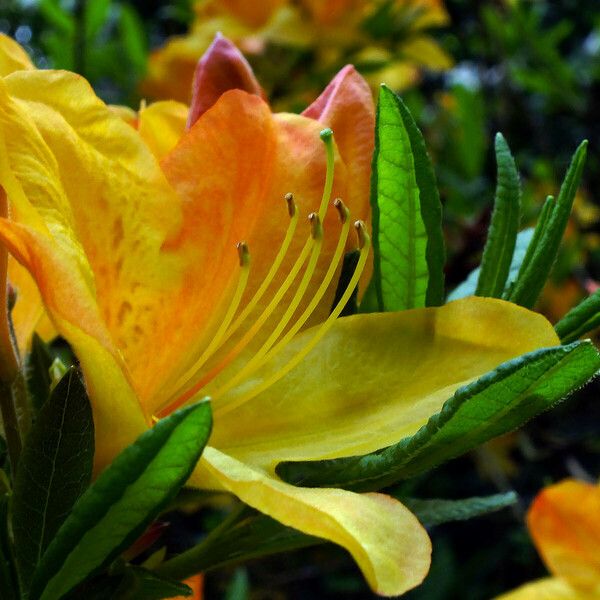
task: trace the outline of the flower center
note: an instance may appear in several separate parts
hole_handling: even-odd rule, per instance
[[[311,339],[282,367],[256,386],[228,401],[225,394],[254,373],[283,350],[308,320],[329,289],[343,256],[350,230],[350,211],[340,198],[331,203],[338,214],[341,226],[338,240],[327,269],[316,291],[301,314],[290,324],[306,294],[316,269],[325,234],[322,223],[329,207],[333,184],[334,156],[332,133],[329,128],[320,133],[327,152],[327,167],[325,184],[319,210],[308,215],[310,234],[284,280],[262,312],[235,345],[220,357],[218,353],[252,313],[279,271],[294,236],[299,218],[299,211],[292,194],[286,194],[285,198],[290,219],[286,233],[271,267],[258,289],[244,307],[240,307],[251,269],[250,251],[245,241],[237,244],[240,268],[237,286],[222,322],[210,343],[193,365],[176,382],[174,395],[152,417],[157,420],[171,413],[195,396],[233,361],[264,328],[303,268],[304,272],[286,309],[260,347],[246,363],[211,394],[213,399],[223,399],[215,408],[215,415],[225,414],[245,403],[281,379],[303,359],[329,330],[346,305],[357,285],[366,263],[370,246],[370,239],[365,225],[361,220],[354,223],[358,239],[359,257],[354,272],[341,296],[327,319],[317,327]],[[216,365],[198,379],[198,374],[208,360],[217,357]]]

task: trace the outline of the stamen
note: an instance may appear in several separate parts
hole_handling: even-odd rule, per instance
[[[334,177],[335,157],[333,139],[333,132],[329,127],[320,131],[320,139],[324,142],[326,151],[326,176],[321,203],[318,212],[320,219],[324,220],[326,211],[329,204],[332,192]]]
[[[266,354],[279,337],[295,313],[306,292],[316,268],[322,246],[323,236],[323,230],[319,216],[315,213],[310,213],[309,218],[311,225],[311,236],[313,243],[310,259],[299,285],[284,314],[271,334],[261,347],[247,363],[241,369],[213,394],[215,398],[220,397],[255,370],[261,365]]]
[[[220,345],[233,318],[237,311],[247,285],[250,271],[250,254],[246,242],[239,242],[236,246],[239,258],[240,274],[235,291],[225,315],[217,331],[209,344],[199,358],[190,369],[186,373],[196,373],[210,357]],[[177,409],[182,404],[177,401],[157,411],[156,414],[159,418]],[[153,419],[157,418],[153,415]]]
[[[219,347],[213,346],[211,349],[212,355],[232,336],[252,312],[272,282],[288,250],[295,233],[296,227],[298,220],[298,211],[292,193],[287,193],[284,198],[287,204],[288,213],[291,218],[283,241],[271,267],[260,286],[243,310],[229,326],[219,341]],[[175,398],[185,392],[185,388],[193,377],[198,373],[200,369],[210,357],[205,351],[197,362],[181,376],[177,381],[175,386],[176,392],[171,396]]]
[[[354,225],[357,232],[360,255],[354,272],[343,294],[330,315],[307,344],[287,363],[278,371],[261,384],[248,392],[234,399],[229,403],[215,407],[215,416],[225,414],[238,407],[270,387],[282,378],[305,358],[330,329],[346,305],[358,283],[366,264],[370,248],[370,239],[364,222],[356,221]]]

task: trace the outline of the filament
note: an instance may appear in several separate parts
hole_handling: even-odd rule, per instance
[[[351,297],[365,267],[370,247],[370,238],[362,221],[358,221],[354,224],[358,234],[360,255],[354,272],[342,296],[329,316],[306,345],[289,361],[278,371],[255,388],[225,404],[215,407],[215,415],[225,414],[238,407],[270,387],[282,378],[303,360],[330,329],[333,325]]]
[[[240,273],[235,291],[229,306],[221,324],[218,329],[213,338],[200,357],[189,371],[197,371],[214,352],[220,344],[233,318],[237,311],[247,285],[250,272],[250,255],[246,242],[239,242],[236,246],[239,255]],[[177,402],[160,409],[156,413],[159,417],[164,416],[177,409],[182,403]],[[152,416],[154,421],[156,416]]]

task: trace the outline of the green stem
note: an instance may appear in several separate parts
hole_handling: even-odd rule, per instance
[[[0,380],[0,410],[2,417],[8,452],[13,478],[16,471],[22,447],[20,426],[14,399],[14,394],[13,389],[15,384],[7,383]]]

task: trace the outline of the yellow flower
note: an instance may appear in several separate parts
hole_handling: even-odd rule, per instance
[[[279,461],[336,458],[374,451],[415,433],[455,390],[516,355],[559,343],[553,329],[544,317],[501,300],[470,298],[441,307],[336,319],[367,261],[368,229],[359,221],[360,263],[342,300],[331,310],[344,251],[357,246],[350,234],[354,219],[368,220],[370,161],[373,145],[374,109],[369,88],[352,67],[345,67],[303,115],[272,114],[249,71],[243,79],[248,90],[230,90],[218,76],[245,68],[242,60],[222,38],[199,66],[196,92],[187,129],[172,102],[148,108],[128,123],[98,99],[83,78],[68,72],[20,70],[0,79],[0,182],[11,204],[11,220],[0,219],[0,239],[33,276],[57,331],[69,341],[80,361],[95,414],[97,468],[101,468],[156,419],[185,402],[206,394],[212,397],[215,430],[190,483],[199,487],[229,491],[247,504],[296,529],[335,542],[350,551],[373,589],[383,595],[399,595],[422,581],[430,565],[430,539],[415,517],[399,501],[378,493],[360,494],[338,489],[297,488],[280,480],[274,472]],[[327,150],[318,135],[325,126],[336,130]],[[329,188],[345,202],[331,206]]]
[[[252,3],[236,0],[204,0],[196,3],[196,18],[187,35],[174,37],[150,56],[147,78],[142,86],[143,92],[151,97],[189,102],[192,78],[198,57],[206,50],[217,32],[222,32],[249,55],[262,55],[269,43],[290,49],[312,50],[310,76],[300,81],[300,95],[322,78],[324,73],[332,73],[347,63],[363,64],[368,72],[368,81],[375,86],[384,80],[397,90],[417,83],[422,69],[443,70],[452,67],[452,60],[425,31],[431,28],[447,25],[449,19],[442,0],[396,0],[389,5],[385,15],[377,16],[385,4],[380,0],[337,0],[324,2],[320,0],[274,0]],[[374,33],[363,25],[367,22],[380,23],[374,28],[395,24],[405,32],[398,41],[390,32]],[[263,66],[271,85],[282,84],[269,60]],[[298,101],[298,93],[288,101]]]
[[[529,583],[514,591],[501,596],[498,600],[592,600],[600,598],[600,486],[574,480],[566,480],[547,488],[538,495],[528,513],[527,524],[534,542],[552,577]]]

